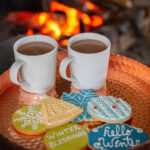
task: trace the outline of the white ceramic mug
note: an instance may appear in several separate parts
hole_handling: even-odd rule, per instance
[[[76,88],[80,90],[91,89],[96,90],[100,89],[104,86],[106,79],[108,67],[110,52],[111,43],[109,39],[106,37],[102,35],[94,33],[82,33],[72,37],[68,42],[68,57],[64,58],[60,65],[60,66],[59,70],[62,77],[67,80],[72,82],[72,85]],[[93,39],[98,40],[106,44],[107,46],[107,48],[103,51],[95,53],[84,53],[78,52],[72,49],[71,47],[72,43],[76,42],[77,41],[82,40],[84,39]],[[66,69],[69,64],[70,64],[71,78],[67,77],[66,70]]]
[[[10,70],[10,78],[12,82],[20,86],[25,91],[32,93],[42,93],[47,91],[53,88],[55,83],[56,74],[56,70],[57,50],[57,42],[53,39],[47,36],[41,35],[32,35],[34,36],[30,36],[19,39],[14,45],[14,49],[15,61],[11,67]],[[30,42],[45,42],[50,44],[54,46],[54,49],[51,51],[47,53],[39,55],[25,55],[18,52],[17,49],[21,46]],[[19,80],[18,77],[17,77],[19,74]]]

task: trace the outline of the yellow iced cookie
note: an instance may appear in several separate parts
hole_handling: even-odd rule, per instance
[[[12,124],[13,126],[18,132],[29,135],[38,135],[44,133],[46,130],[46,128],[43,121],[42,116],[42,112],[41,105],[30,105],[23,107],[15,112],[12,117]]]
[[[73,123],[71,123],[51,129],[47,132],[44,138],[45,145],[48,150],[82,150],[86,148],[88,143],[88,131],[83,127],[77,124]]]

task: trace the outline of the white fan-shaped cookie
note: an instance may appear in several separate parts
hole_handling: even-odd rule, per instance
[[[57,99],[52,97],[47,97],[40,99],[40,100],[42,107],[43,115],[43,119],[47,129],[53,128],[58,126],[62,125],[71,121],[77,117],[82,114],[83,110],[81,108],[77,107],[74,105],[70,103],[66,102],[62,100]]]

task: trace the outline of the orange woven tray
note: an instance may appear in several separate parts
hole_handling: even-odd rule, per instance
[[[150,68],[147,67],[135,61],[125,57],[117,55],[111,54],[110,59],[109,68],[106,86],[107,91],[106,94],[121,98],[128,102],[132,107],[132,118],[128,123],[133,126],[143,129],[148,135],[150,138]],[[43,150],[44,146],[43,142],[43,138],[39,137],[33,138],[26,138],[18,135],[13,129],[11,125],[11,118],[12,114],[19,108],[25,105],[38,103],[38,96],[35,94],[31,94],[27,93],[22,90],[17,86],[11,83],[9,77],[9,70],[4,73],[4,74],[0,76],[0,134],[2,134],[11,141],[23,146],[23,147],[34,150]],[[63,92],[70,92],[70,83],[60,78],[58,71],[59,64],[62,59],[67,55],[67,51],[59,52],[58,53],[57,76],[56,87],[57,93],[60,97]],[[102,124],[101,122],[91,123],[86,122],[82,124],[90,129],[98,125]]]

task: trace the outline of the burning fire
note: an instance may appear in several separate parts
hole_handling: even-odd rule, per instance
[[[26,26],[28,30],[26,34],[27,35],[32,35],[34,34],[34,30],[35,28],[39,30],[39,33],[46,35],[48,35],[56,39],[56,40],[60,40],[62,36],[67,37],[80,33],[80,19],[87,28],[91,27],[96,28],[102,25],[103,24],[103,20],[102,16],[97,15],[93,15],[91,16],[78,10],[74,8],[69,7],[55,1],[52,1],[50,7],[50,13],[43,12],[39,13],[24,12],[14,13],[10,13],[8,17],[6,18],[5,19],[10,22],[16,22],[19,24],[24,25]],[[101,11],[98,7],[90,2],[86,2],[86,7],[96,12]],[[65,46],[67,45],[68,39],[65,39],[61,41],[61,44]],[[57,17],[56,16],[57,12],[63,12],[57,15],[61,15]],[[61,18],[62,15],[66,19],[61,19],[62,17]],[[56,15],[55,13],[56,11]]]
[[[58,40],[59,40],[59,39],[61,35],[61,31],[60,27],[58,23],[52,20],[48,20],[45,24],[43,28],[41,29],[41,33],[47,35],[49,35]]]
[[[87,8],[92,10],[96,12],[101,12],[103,10],[99,8],[99,7],[88,1],[87,3],[86,1],[86,4]]]
[[[73,8],[71,8],[69,7],[54,1],[51,3],[50,12],[60,11],[61,12],[65,12],[66,16],[66,24],[60,28],[60,33],[61,31],[62,35],[67,36],[69,36],[80,33],[80,25],[78,17],[79,19],[79,11]]]
[[[34,31],[32,29],[28,29],[27,33],[26,34],[27,36],[34,35]]]

